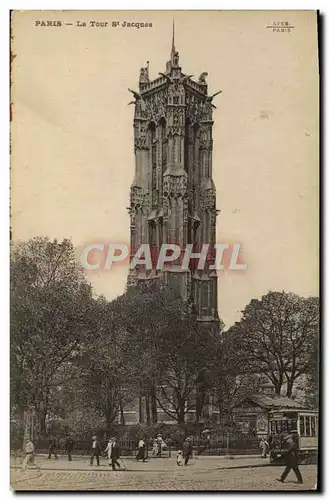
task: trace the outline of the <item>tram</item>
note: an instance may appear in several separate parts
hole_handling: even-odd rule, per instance
[[[270,462],[282,462],[282,456],[284,451],[283,436],[286,433],[290,433],[295,440],[298,450],[299,463],[307,464],[310,463],[316,463],[317,459],[318,445],[318,411],[308,410],[296,410],[289,409],[280,411],[274,410],[269,413],[270,447]]]

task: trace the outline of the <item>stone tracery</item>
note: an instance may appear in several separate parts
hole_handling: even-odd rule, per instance
[[[131,202],[130,206],[131,226],[136,244],[149,243],[153,246],[168,243],[173,240],[180,245],[209,243],[215,241],[216,222],[216,194],[212,179],[212,118],[214,106],[212,102],[213,96],[207,96],[206,72],[202,73],[198,81],[192,80],[192,75],[183,75],[179,62],[179,54],[173,45],[170,59],[166,64],[166,72],[150,82],[148,67],[141,69],[139,83],[139,93],[133,91],[135,99],[134,136],[134,147],[136,159],[136,169],[135,182],[131,189]],[[202,279],[209,283],[203,292],[200,287],[199,275],[194,279],[194,274],[190,273],[181,281],[182,297],[187,297],[195,309],[199,317],[211,321],[217,321],[217,310],[213,308],[213,298],[210,291],[215,288],[210,282],[214,278],[205,270]],[[153,131],[150,137],[150,123]]]

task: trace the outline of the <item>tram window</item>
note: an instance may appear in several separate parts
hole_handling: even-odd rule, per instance
[[[309,436],[311,435],[310,422],[310,418],[311,417],[307,416],[305,418],[305,436]]]
[[[313,417],[310,417],[311,435],[312,437],[316,436],[316,426],[315,417],[311,416]]]
[[[288,430],[288,432],[295,431],[297,430],[297,420],[293,419],[289,419],[287,424]]]
[[[300,416],[300,436],[305,436],[305,418],[304,416]]]

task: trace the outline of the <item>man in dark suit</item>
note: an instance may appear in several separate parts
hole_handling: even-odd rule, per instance
[[[65,446],[68,456],[68,461],[72,461],[72,452],[74,444],[73,439],[72,440],[71,436],[67,436],[67,437],[66,441]]]
[[[183,445],[183,449],[184,465],[187,466],[190,459],[192,455],[193,450],[192,446],[192,442],[191,438],[188,437],[185,441]]]
[[[120,469],[121,468],[120,464],[118,461],[120,457],[120,449],[116,441],[116,438],[114,437],[110,440],[112,441],[111,456],[111,460],[112,470],[116,470],[115,466],[117,465]]]
[[[284,482],[291,469],[293,470],[296,476],[298,484],[302,484],[303,480],[300,471],[298,467],[297,446],[292,435],[290,434],[283,437],[283,443],[285,450],[283,457],[286,467],[281,476],[277,481]]]
[[[93,460],[95,456],[97,461],[97,466],[101,465],[100,464],[99,461],[100,451],[101,453],[101,448],[99,440],[98,441],[97,436],[93,436],[92,439],[92,450],[91,454],[90,465],[93,465]]]
[[[51,436],[49,442],[49,452],[48,459],[51,459],[51,455],[53,454],[55,459],[59,458],[57,456],[56,450],[57,444],[55,437],[54,439],[54,436]]]

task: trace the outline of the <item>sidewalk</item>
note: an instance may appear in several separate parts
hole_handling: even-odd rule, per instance
[[[188,465],[189,468],[196,468],[199,470],[207,470],[247,468],[269,466],[269,460],[260,458],[253,455],[231,457],[219,456],[215,457],[197,456],[192,458]],[[71,462],[68,461],[66,456],[62,456],[57,459],[48,460],[46,455],[37,455],[35,459],[36,465],[42,470],[71,471],[111,471],[112,469],[108,464],[108,460],[102,456],[100,459],[100,466],[95,465],[95,461],[91,467],[89,456],[73,456]],[[137,462],[133,457],[123,457],[123,463],[129,471],[159,472],[178,469],[175,457],[169,458],[151,458],[146,462]],[[23,458],[19,457],[17,458],[11,458],[11,468],[20,468]]]

